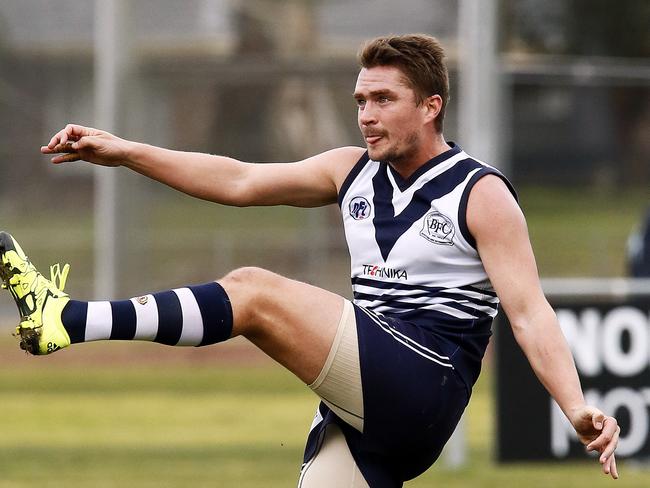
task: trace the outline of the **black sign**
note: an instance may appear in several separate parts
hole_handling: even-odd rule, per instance
[[[580,299],[580,298],[550,300],[574,357],[587,403],[592,404],[618,419],[621,429],[621,436],[616,456],[623,458],[650,458],[650,296],[637,297],[615,302]],[[511,328],[503,316],[496,324],[498,455],[499,461],[520,461],[562,459],[573,457],[585,458],[585,451],[564,415],[539,382],[514,338]]]

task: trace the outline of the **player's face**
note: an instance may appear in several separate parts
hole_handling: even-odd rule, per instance
[[[430,128],[425,128],[425,111],[416,104],[415,93],[407,84],[403,74],[399,68],[390,66],[379,66],[360,70],[354,94],[358,109],[358,124],[366,143],[370,158],[376,161],[387,161],[395,164],[418,157],[421,150],[423,137]]]

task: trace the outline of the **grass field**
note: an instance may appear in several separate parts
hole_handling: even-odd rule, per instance
[[[239,344],[243,361],[231,360],[238,352],[219,346],[200,353],[197,361],[192,353],[150,344],[90,344],[76,347],[48,358],[30,358],[15,349],[14,344],[4,339],[0,341],[0,395],[2,410],[0,421],[0,487],[262,487],[267,488],[295,486],[304,440],[317,402],[308,389],[288,373]],[[445,468],[443,460],[418,479],[405,485],[409,487],[606,487],[641,487],[650,485],[650,472],[631,466],[621,465],[622,477],[616,483],[601,475],[596,462],[497,466],[492,459],[494,432],[490,368],[478,383],[467,417],[468,467],[453,472]]]

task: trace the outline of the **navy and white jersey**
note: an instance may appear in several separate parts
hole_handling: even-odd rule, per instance
[[[478,374],[481,360],[489,338],[492,319],[497,314],[498,300],[476,249],[476,244],[467,227],[466,212],[469,194],[474,184],[484,175],[495,174],[502,178],[514,194],[511,184],[496,169],[469,156],[457,145],[450,143],[451,149],[427,162],[405,181],[385,162],[372,161],[366,153],[353,168],[340,190],[339,200],[351,262],[351,276],[355,304],[380,314],[414,322],[435,334],[442,340],[445,354],[451,358],[462,350],[460,362],[470,362],[472,371],[460,371],[471,387]]]

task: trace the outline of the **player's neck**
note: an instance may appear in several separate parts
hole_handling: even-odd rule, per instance
[[[409,178],[415,171],[432,159],[451,149],[451,146],[445,140],[441,132],[431,139],[428,144],[421,146],[417,152],[407,159],[395,162],[390,162],[391,167],[405,180]]]

